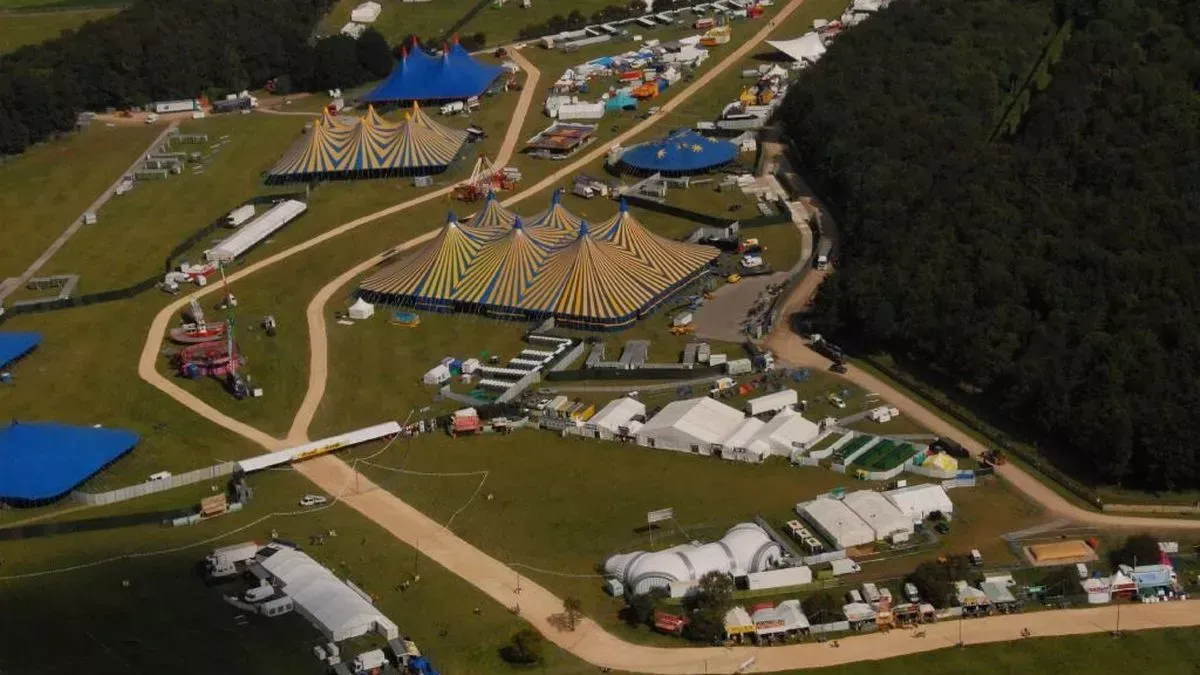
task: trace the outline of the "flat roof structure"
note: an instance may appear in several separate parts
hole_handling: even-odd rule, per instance
[[[1042,566],[1063,565],[1097,560],[1097,556],[1095,551],[1082,540],[1071,540],[1050,543],[1030,545],[1025,548],[1026,553],[1031,562],[1036,566]]]
[[[846,494],[842,502],[856,514],[875,532],[874,540],[886,539],[896,534],[911,534],[914,530],[913,521],[898,509],[880,493],[868,490],[861,490]]]
[[[823,536],[833,543],[835,548],[842,549],[874,542],[876,538],[874,530],[842,501],[824,497],[796,505],[796,513],[812,525]]]
[[[23,357],[34,350],[43,339],[40,333],[32,332],[0,331],[0,368],[3,368]]]
[[[136,433],[123,430],[77,426],[48,422],[15,422],[0,430],[0,501],[23,504],[51,501],[60,498],[135,447],[140,439]]]
[[[592,139],[598,126],[591,124],[585,124],[556,122],[528,140],[526,144],[531,150],[542,151],[564,156],[570,154]]]

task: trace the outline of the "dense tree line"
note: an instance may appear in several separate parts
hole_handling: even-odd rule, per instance
[[[352,86],[388,74],[392,64],[388,45],[378,33],[369,30],[358,42],[341,35],[315,40],[312,31],[333,0],[138,0],[130,8],[43,44],[29,46],[0,57],[0,154],[16,154],[31,144],[72,128],[77,112],[143,104],[156,100],[193,97],[259,87],[274,79],[282,89],[321,89]]]
[[[819,326],[867,349],[880,349],[929,365],[985,402],[1055,438],[1074,465],[1090,469],[1094,479],[1154,489],[1200,487],[1200,258],[1200,3],[1178,0],[899,0],[877,17],[845,33],[792,90],[783,109],[784,123],[806,166],[840,217],[839,271],[821,289],[813,312]],[[1010,135],[993,133],[1058,27],[1067,21],[1074,27],[1045,88],[1031,95],[1027,111]]]

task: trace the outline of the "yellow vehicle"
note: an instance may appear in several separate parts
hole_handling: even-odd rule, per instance
[[[674,326],[670,328],[670,332],[674,335],[690,335],[695,333],[695,326],[690,324],[683,326]]]
[[[735,273],[727,276],[727,282],[731,284],[739,282],[742,278],[740,274]]]

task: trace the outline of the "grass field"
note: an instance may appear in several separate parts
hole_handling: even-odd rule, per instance
[[[110,16],[119,10],[114,8],[74,9],[59,11],[7,11],[0,3],[0,54],[8,53],[26,45],[36,44],[59,37],[64,31],[76,29],[86,23]]]
[[[138,127],[108,127],[94,124],[90,129],[31,148],[21,156],[0,161],[0,211],[5,214],[4,230],[5,242],[0,248],[0,277],[17,276],[109,186],[146,148],[162,129]]]
[[[613,631],[632,639],[657,639],[621,624],[615,615],[621,604],[603,594],[595,568],[611,553],[650,548],[650,537],[641,529],[647,510],[674,506],[681,530],[657,533],[654,549],[692,539],[718,539],[726,528],[760,514],[777,525],[791,518],[794,503],[839,486],[858,487],[851,478],[822,469],[791,468],[781,461],[752,465],[607,442],[560,438],[548,432],[522,431],[505,436],[459,439],[436,435],[401,443],[359,467],[366,475],[442,523],[462,508],[453,525],[456,533],[497,558],[515,566],[560,595],[580,597],[587,613]],[[982,547],[997,563],[1007,559],[997,535],[1036,522],[1037,514],[999,482],[956,492],[956,531],[944,539],[945,551]],[[869,575],[902,574],[933,553],[889,561],[869,568]],[[404,472],[471,474],[441,478]],[[476,500],[463,508],[476,492],[495,496],[493,500]],[[376,448],[363,448],[352,453],[357,456],[375,455]]]
[[[523,623],[502,607],[341,504],[319,511],[261,519],[274,512],[295,512],[297,499],[312,488],[303,478],[287,471],[262,473],[251,481],[257,495],[246,510],[198,526],[165,529],[156,525],[0,543],[0,577],[87,563],[110,557],[185,547],[174,553],[126,559],[81,570],[16,581],[0,578],[0,589],[7,611],[20,613],[22,621],[9,621],[0,633],[0,672],[56,674],[85,672],[99,675],[162,672],[197,674],[325,673],[323,665],[310,654],[320,635],[297,614],[269,620],[251,616],[244,626],[234,619],[241,613],[220,600],[230,587],[208,587],[195,572],[196,563],[214,547],[252,539],[264,542],[275,529],[279,536],[307,545],[311,534],[336,530],[337,536],[305,549],[344,578],[349,578],[377,599],[377,604],[443,673],[501,672],[506,669],[497,651]],[[564,653],[549,648],[544,672],[563,675],[584,672],[584,665]],[[417,574],[422,578],[404,592],[399,584]],[[145,509],[139,499],[121,506],[125,509]]]

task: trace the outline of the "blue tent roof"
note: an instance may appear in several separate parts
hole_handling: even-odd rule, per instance
[[[419,47],[402,57],[391,74],[373,90],[363,97],[367,102],[444,100],[463,99],[480,95],[501,75],[503,69],[497,66],[489,66],[479,63],[456,41],[439,57],[431,56]]]
[[[31,332],[0,332],[0,369],[32,351],[41,341],[42,337],[39,333]]]
[[[54,499],[62,496],[110,463],[131,450],[139,442],[139,436],[133,432],[115,429],[83,427],[43,422],[16,422],[0,430],[0,499],[16,501],[37,501]]]
[[[643,143],[632,148],[621,157],[621,162],[634,170],[651,173],[680,174],[700,172],[729,163],[735,159],[738,153],[737,147],[729,141],[705,137],[693,130],[683,130],[671,134],[664,139]]]

